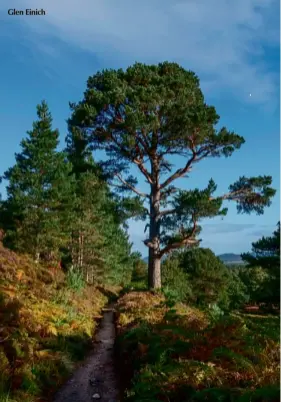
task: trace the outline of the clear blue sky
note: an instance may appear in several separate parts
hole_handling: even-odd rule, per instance
[[[250,249],[251,243],[261,236],[270,234],[279,219],[280,150],[279,101],[279,0],[238,0],[234,1],[222,0],[174,0],[145,0],[141,2],[106,0],[57,1],[14,0],[12,6],[10,1],[2,0],[0,7],[0,48],[1,52],[0,75],[0,103],[1,125],[0,150],[0,175],[14,163],[14,153],[19,151],[19,144],[36,116],[36,105],[43,99],[47,99],[54,118],[54,125],[61,131],[62,147],[66,133],[65,121],[69,115],[68,102],[81,100],[88,76],[103,68],[125,68],[136,61],[148,63],[157,63],[165,60],[175,61],[198,74],[208,103],[215,105],[221,117],[221,123],[246,138],[246,144],[229,159],[208,160],[197,166],[190,178],[180,184],[186,188],[195,186],[204,187],[212,176],[218,185],[218,191],[222,193],[241,175],[252,175],[267,174],[273,176],[273,183],[278,192],[271,207],[261,216],[237,215],[235,207],[230,205],[229,214],[224,220],[218,219],[206,222],[202,234],[203,246],[212,248],[216,253],[231,252],[239,253]],[[137,248],[145,254],[147,249],[142,245],[143,225],[135,222],[130,225],[131,238]],[[12,7],[21,10],[44,7],[46,16],[9,16],[7,10]],[[4,187],[2,183],[0,190],[4,195]]]

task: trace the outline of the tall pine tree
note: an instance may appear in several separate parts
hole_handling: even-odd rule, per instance
[[[79,102],[71,105],[72,115],[69,124],[85,138],[89,139],[93,150],[103,150],[107,157],[103,165],[108,177],[108,183],[114,187],[133,195],[136,206],[135,217],[147,218],[148,236],[143,242],[148,248],[149,262],[148,279],[149,287],[153,289],[161,288],[161,260],[174,250],[199,244],[200,224],[203,219],[226,215],[225,201],[236,202],[238,213],[253,213],[262,214],[265,208],[269,206],[276,191],[271,187],[272,177],[265,175],[250,177],[242,176],[235,182],[230,184],[228,193],[216,195],[217,187],[214,180],[210,179],[205,189],[194,188],[180,189],[179,180],[186,178],[192,173],[198,163],[207,158],[229,157],[246,142],[244,138],[224,127],[218,129],[219,117],[215,108],[205,102],[198,77],[175,63],[164,62],[157,65],[148,65],[137,63],[125,70],[104,70],[89,77],[83,99]],[[138,178],[134,174],[136,169],[147,185],[147,190],[138,187]]]
[[[57,256],[60,247],[68,240],[67,228],[65,224],[66,214],[66,208],[70,201],[72,188],[70,179],[71,165],[66,159],[66,154],[56,151],[59,143],[59,131],[52,128],[52,117],[47,104],[44,100],[37,108],[38,120],[34,122],[32,130],[27,132],[27,137],[21,141],[21,152],[16,155],[16,164],[4,173],[4,179],[8,180],[7,193],[7,199],[3,202],[2,211],[2,225],[6,233],[5,238],[6,244],[15,249],[31,254],[37,262],[43,257]]]

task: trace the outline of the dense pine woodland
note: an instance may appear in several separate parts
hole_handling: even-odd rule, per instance
[[[244,144],[244,138],[224,127],[218,129],[219,117],[214,107],[206,104],[198,76],[175,63],[164,62],[158,65],[135,64],[126,70],[104,70],[89,77],[82,101],[71,103],[65,141],[53,124],[51,111],[45,99],[36,107],[37,117],[28,133],[21,133],[20,151],[15,156],[15,163],[0,176],[7,190],[0,201],[0,402],[39,401],[52,401],[53,395],[90,351],[92,339],[103,308],[109,302],[116,301],[116,363],[120,377],[120,399],[126,401],[279,401],[280,347],[279,321],[280,301],[280,221],[272,234],[254,242],[248,253],[242,254],[243,265],[226,265],[209,249],[200,247],[201,226],[206,219],[227,215],[227,202],[236,203],[238,213],[262,215],[277,192],[272,186],[272,178],[262,172],[256,177],[239,177],[224,194],[219,194],[214,179],[207,177],[207,187],[190,189],[188,179],[199,162],[207,158],[229,157]],[[141,253],[133,251],[127,230],[129,219],[145,221],[147,226],[142,240],[147,248],[148,264],[143,261]],[[184,178],[186,185],[179,187],[178,181]],[[181,165],[174,166],[175,156]],[[138,185],[141,177],[145,185]]]
[[[3,174],[8,183],[7,190],[7,199],[2,203],[1,222],[5,235],[4,244],[15,251],[28,253],[36,263],[47,262],[55,267],[60,265],[65,269],[74,269],[85,276],[89,283],[104,281],[120,283],[128,281],[134,258],[126,232],[122,228],[125,223],[126,212],[112,195],[99,169],[88,150],[86,141],[74,134],[67,137],[67,149],[61,153],[57,150],[59,143],[59,132],[52,127],[52,116],[44,100],[37,108],[38,119],[33,123],[32,129],[21,142],[21,152],[16,155],[16,164]]]

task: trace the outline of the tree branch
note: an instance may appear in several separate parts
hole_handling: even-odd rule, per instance
[[[196,159],[197,154],[196,156],[196,154],[192,156],[187,163],[184,168],[179,169],[171,176],[164,182],[160,185],[160,189],[162,189],[168,186],[170,183],[186,174],[187,172],[191,170],[191,165]]]
[[[184,246],[188,246],[197,245],[199,242],[199,240],[196,240],[194,237],[196,233],[197,227],[197,222],[195,217],[193,213],[192,218],[193,226],[190,234],[182,239],[182,240],[169,244],[161,250],[159,254],[161,258],[164,255],[169,253],[175,249],[176,249],[180,248]]]
[[[145,193],[140,192],[139,190],[134,187],[124,180],[120,174],[118,173],[116,173],[115,176],[126,186],[131,190],[137,194],[138,195],[142,197],[149,198],[149,195]],[[118,185],[117,187],[119,187]]]
[[[182,177],[184,175],[189,171],[191,170],[191,166],[193,162],[197,159],[198,153],[195,152],[195,146],[194,141],[195,140],[191,139],[191,147],[192,157],[189,159],[184,168],[179,169],[164,182],[161,186],[160,184],[160,189],[162,189],[166,187],[172,182],[178,178]]]
[[[192,163],[196,162],[197,163],[208,156],[212,151],[213,148],[215,148],[214,146],[210,145],[206,147],[203,147],[196,152],[195,149],[194,139],[191,139],[191,145],[190,149],[192,153],[192,157],[189,159],[184,168],[179,169],[163,183],[160,187],[161,189],[166,187],[168,185],[173,181],[183,176],[187,173],[192,169]]]
[[[200,240],[192,239],[188,237],[188,238],[183,239],[182,241],[176,242],[167,246],[159,252],[161,257],[164,255],[169,253],[175,249],[181,248],[181,247],[185,246],[189,246],[198,245],[198,244]]]
[[[153,181],[150,174],[149,174],[147,170],[144,166],[142,162],[141,164],[138,160],[134,159],[133,162],[137,165],[139,169],[143,174],[146,178],[150,184],[153,184]]]
[[[160,211],[161,212],[157,215],[161,217],[163,216],[166,216],[172,214],[174,214],[176,211],[176,209],[170,209],[166,210]]]
[[[209,200],[216,200],[220,199],[223,200],[227,200],[238,201],[242,195],[246,196],[252,193],[251,189],[241,189],[236,191],[227,193],[221,196],[215,197],[210,197]]]
[[[151,243],[149,239],[147,239],[143,241],[144,245],[150,248],[154,248],[154,244],[152,242]]]
[[[129,160],[137,165],[139,169],[146,178],[150,184],[153,184],[153,181],[150,175],[145,167],[144,168],[143,161],[136,158],[116,140],[111,131],[110,135],[112,140],[123,153]]]

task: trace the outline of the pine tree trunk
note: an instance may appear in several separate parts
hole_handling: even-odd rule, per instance
[[[75,243],[75,236],[73,232],[72,231],[71,238],[71,247],[70,245],[71,249],[70,251],[71,255],[71,264],[72,268],[74,266],[76,261],[74,260],[76,260],[75,251],[76,244]]]
[[[149,274],[148,281],[149,289],[160,289],[161,287],[161,258],[157,257],[157,255],[154,255],[154,250],[150,249],[149,252],[149,266],[148,270]]]
[[[79,231],[78,240],[78,265],[80,268],[81,264],[80,265],[81,258],[81,236]]]
[[[81,254],[80,263],[80,267],[83,267],[84,261],[84,237],[82,233],[81,234]]]
[[[149,289],[157,289],[161,288],[161,257],[159,256],[160,248],[160,198],[159,173],[159,168],[157,160],[152,162],[152,174],[154,183],[151,186],[150,209],[150,215],[149,238],[149,253],[148,276],[148,283]]]
[[[79,232],[78,250],[78,266],[81,268],[83,265],[83,259],[84,255],[83,257],[84,247],[83,240],[83,236],[82,232]]]

